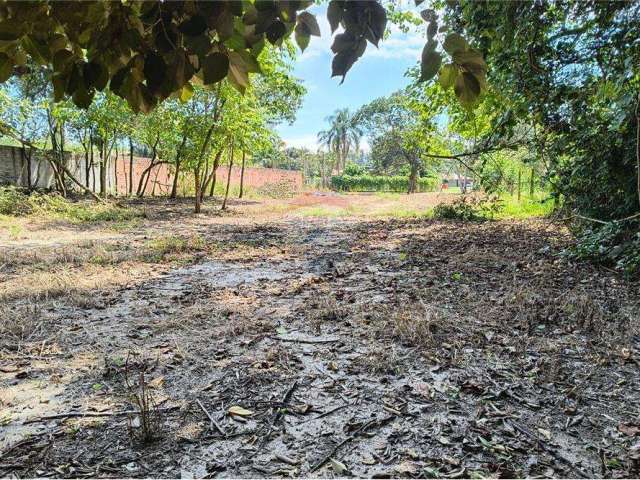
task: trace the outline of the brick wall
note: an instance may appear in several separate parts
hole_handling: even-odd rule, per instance
[[[27,187],[28,183],[27,168],[27,161],[20,147],[0,146],[0,184],[10,184]],[[302,172],[268,168],[245,167],[244,186],[250,188],[257,188],[270,184],[286,181],[299,190],[303,185]],[[106,190],[111,194],[127,195],[129,189],[130,158],[127,154],[110,157],[107,173]],[[100,192],[100,182],[99,167],[95,165],[89,169],[88,180],[84,154],[67,153],[67,167],[81,183],[96,192]],[[144,195],[169,195],[173,180],[173,170],[166,164],[154,166],[144,191]],[[41,188],[51,188],[54,184],[53,172],[42,151],[33,151],[31,158],[31,176],[32,184]],[[149,167],[150,159],[143,157],[134,157],[133,168],[133,191],[135,195],[142,173]],[[228,167],[223,165],[216,170],[217,182],[226,186]],[[234,166],[231,171],[230,185],[240,184],[240,167]]]
[[[243,186],[251,188],[259,188],[268,184],[273,184],[285,181],[291,184],[297,190],[301,190],[303,186],[303,177],[301,171],[295,171],[270,168],[245,167]],[[228,166],[219,166],[216,172],[217,181],[226,185],[228,173]],[[234,166],[231,171],[230,185],[240,185],[241,167]]]

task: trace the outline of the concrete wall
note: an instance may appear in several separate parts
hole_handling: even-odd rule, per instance
[[[0,184],[10,184],[24,187],[28,186],[27,170],[29,149],[0,145]],[[293,188],[300,190],[303,185],[303,177],[301,172],[277,169],[245,167],[244,186],[251,188],[258,188],[268,184],[286,182],[291,184]],[[129,182],[130,160],[128,154],[121,154],[117,156],[111,155],[107,168],[106,191],[110,194],[126,195],[129,190]],[[100,179],[99,168],[97,164],[87,170],[85,155],[80,153],[67,153],[67,166],[77,180],[95,192],[100,192]],[[53,171],[43,152],[35,149],[31,154],[31,185],[41,188],[52,188],[55,184]],[[173,180],[173,172],[169,165],[161,164],[153,168],[148,182],[144,191],[145,195],[166,195],[170,192]],[[142,173],[149,167],[150,159],[143,157],[134,157],[133,168],[133,192],[135,195]],[[218,182],[226,185],[228,166],[219,166],[216,174]],[[230,185],[237,185],[240,181],[240,167],[233,166],[231,173]],[[79,190],[75,185],[68,185],[74,190]],[[94,158],[94,163],[98,162],[99,158]]]

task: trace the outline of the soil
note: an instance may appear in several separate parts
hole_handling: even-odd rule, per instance
[[[237,221],[238,210],[214,219],[194,218],[178,208],[157,213],[155,229],[196,229],[206,243],[225,247],[186,253],[173,263],[150,264],[122,284],[95,288],[83,306],[63,295],[39,302],[37,333],[20,342],[0,339],[0,477],[179,477],[186,478],[308,476],[317,477],[636,477],[640,475],[640,311],[638,286],[603,268],[572,261],[562,253],[571,238],[562,228],[542,220],[466,223],[416,219],[254,217]],[[134,247],[151,232],[142,227],[126,234]],[[13,299],[7,308],[17,309],[23,299]]]

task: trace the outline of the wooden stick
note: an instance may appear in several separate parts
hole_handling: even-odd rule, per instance
[[[555,449],[549,447],[536,435],[528,429],[517,422],[511,420],[510,422],[513,427],[520,432],[524,434],[537,442],[538,446],[564,464],[577,473],[583,478],[592,478],[592,476],[583,471],[578,467],[574,463],[555,451]]]
[[[338,444],[327,454],[318,462],[310,469],[310,472],[314,472],[324,465],[330,458],[334,456],[337,451],[343,446],[357,437],[364,432],[370,427],[375,425],[379,427],[384,425],[390,421],[396,418],[396,415],[391,415],[393,416],[386,417],[379,420],[375,419],[368,422],[361,427],[357,430],[351,435]]]
[[[196,399],[196,401],[199,406],[206,415],[210,421],[212,425],[214,425],[217,430],[225,437],[226,437],[226,433],[225,431],[215,420],[209,413],[199,399]]]
[[[332,343],[340,341],[340,338],[332,339],[305,339],[285,338],[277,336],[270,336],[271,339],[276,340],[287,342],[291,342],[309,344],[321,344]]]
[[[135,415],[140,413],[137,411],[119,411],[117,412],[71,412],[49,415],[27,420],[26,420],[21,424],[31,424],[49,420],[71,418],[79,418],[102,417],[114,416]],[[156,410],[159,412],[169,412],[181,408],[178,406],[174,406]]]

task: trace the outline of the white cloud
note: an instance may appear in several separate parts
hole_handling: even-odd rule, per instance
[[[426,40],[420,33],[416,32],[402,33],[404,32],[393,32],[389,37],[380,42],[379,49],[369,44],[363,58],[374,57],[392,59],[397,59],[404,58],[416,60],[420,59],[421,53]]]
[[[306,148],[312,151],[316,151],[320,146],[317,140],[317,136],[312,134],[309,134],[296,137],[283,138],[286,147]],[[359,146],[360,150],[366,153],[370,152],[371,148],[367,138],[362,138]]]
[[[391,59],[395,58],[412,59],[417,60],[419,59],[426,40],[424,34],[424,27],[419,28],[420,31],[410,31],[405,33],[400,30],[396,24],[388,24],[390,32],[389,37],[380,41],[379,49],[368,43],[363,59],[368,58],[386,58]],[[326,8],[316,8],[311,8],[311,12],[316,16],[321,32],[321,37],[312,37],[309,45],[305,51],[298,58],[299,62],[323,56],[329,58],[333,56],[330,48],[333,42],[330,26],[326,17]],[[337,33],[343,30],[338,29]]]
[[[318,148],[317,136],[312,134],[308,134],[297,137],[286,138],[282,138],[287,147],[306,148],[310,150],[314,151]]]

